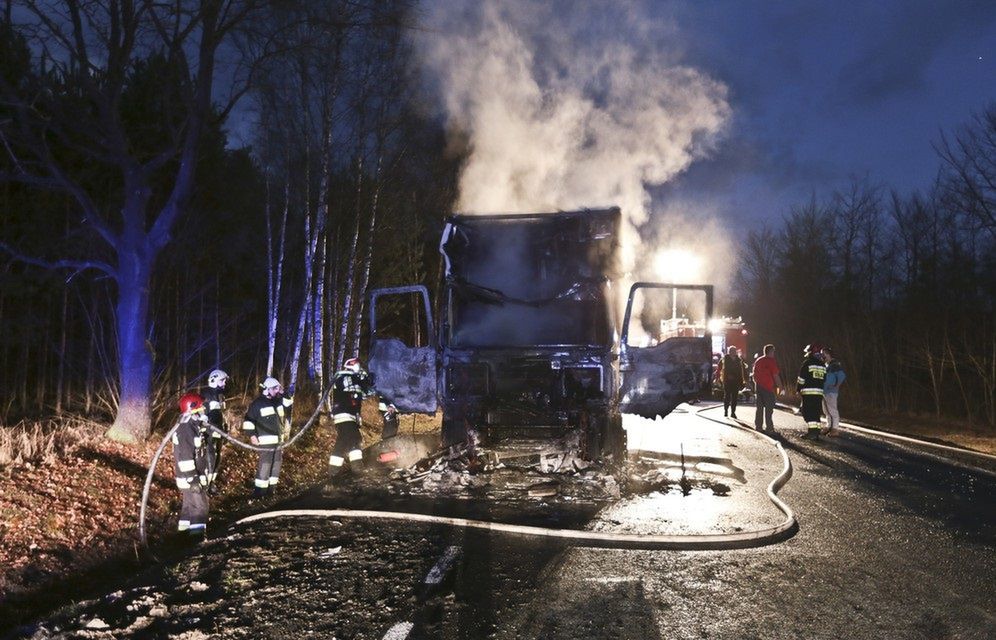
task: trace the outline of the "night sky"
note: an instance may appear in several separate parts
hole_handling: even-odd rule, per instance
[[[729,86],[733,120],[714,157],[695,164],[675,182],[655,191],[655,205],[710,212],[735,224],[778,226],[790,205],[806,201],[814,191],[819,199],[855,175],[905,192],[929,188],[940,165],[933,147],[943,131],[950,133],[996,98],[996,1],[951,2],[886,0],[873,2],[680,2],[656,6],[654,10],[677,23],[683,61]]]

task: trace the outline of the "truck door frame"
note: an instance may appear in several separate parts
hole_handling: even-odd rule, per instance
[[[679,403],[698,397],[702,390],[708,391],[711,376],[712,360],[711,334],[708,321],[712,316],[714,304],[714,287],[710,285],[697,285],[651,282],[636,282],[630,288],[620,336],[619,396],[620,410],[626,413],[635,413],[649,418],[670,413]],[[706,293],[705,329],[703,337],[681,337],[671,338],[651,347],[631,347],[627,342],[635,295],[638,289],[696,290]],[[679,388],[669,387],[668,375],[675,373],[682,376],[692,375],[698,386],[704,387],[692,392]],[[686,362],[670,356],[677,351],[704,357],[703,361]],[[658,388],[648,389],[646,383],[657,378],[663,379]],[[698,372],[692,370],[693,365],[700,367]],[[705,380],[699,380],[700,374],[704,374]]]
[[[408,285],[404,286],[374,289],[369,294],[369,369],[375,376],[375,384],[379,392],[384,393],[402,412],[434,414],[438,407],[438,366],[437,339],[428,290],[424,285]],[[395,338],[380,339],[377,335],[377,302],[381,297],[408,294],[419,294],[422,298],[425,317],[427,342],[425,346],[409,346]]]

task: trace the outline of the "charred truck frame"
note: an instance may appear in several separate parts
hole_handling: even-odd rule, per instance
[[[614,307],[617,298],[620,209],[515,215],[454,215],[447,218],[439,248],[443,259],[438,325],[434,324],[428,290],[420,285],[371,291],[369,364],[379,389],[388,395],[402,412],[434,414],[441,406],[444,445],[464,441],[471,428],[486,438],[512,434],[551,437],[578,430],[583,454],[591,458],[626,450],[621,413],[634,413],[649,417],[669,414],[678,404],[708,392],[711,374],[711,336],[675,336],[642,347],[627,344],[636,295],[640,289],[687,290],[703,293],[706,317],[712,316],[712,286],[639,282],[630,288],[621,330]],[[400,339],[379,333],[378,300],[399,295],[419,298],[418,322],[424,324],[422,345],[410,346]]]

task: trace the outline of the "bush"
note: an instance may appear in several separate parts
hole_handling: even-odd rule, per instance
[[[0,468],[12,465],[28,463],[39,464],[52,463],[60,457],[98,436],[103,430],[102,426],[78,417],[66,417],[43,422],[39,421],[23,421],[11,426],[0,427]]]

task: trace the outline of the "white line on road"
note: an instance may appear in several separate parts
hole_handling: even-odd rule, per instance
[[[383,640],[405,640],[415,625],[410,622],[400,622],[391,627],[387,632],[383,638]]]
[[[462,551],[461,547],[457,546],[449,546],[424,579],[424,583],[428,585],[437,585],[441,583],[457,558],[461,555]]]

